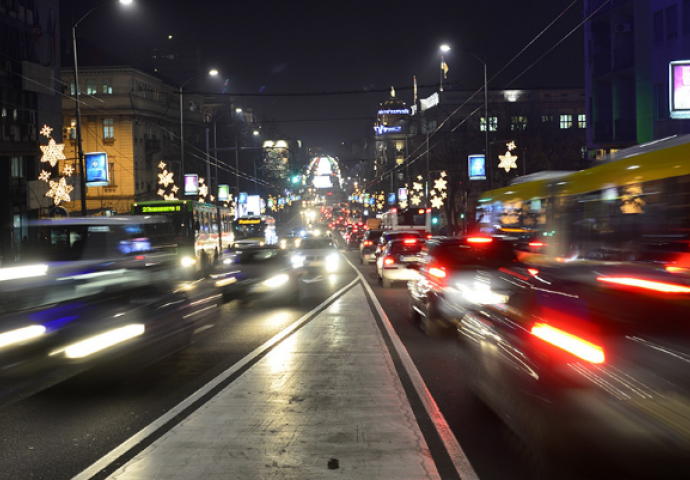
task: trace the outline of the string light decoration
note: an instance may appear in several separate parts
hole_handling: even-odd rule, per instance
[[[198,180],[199,182],[198,192],[199,196],[199,202],[205,202],[206,197],[208,194],[208,187],[205,183],[205,179],[201,177],[200,176]]]
[[[447,179],[446,181],[447,173],[444,171],[442,171],[439,178],[434,181],[434,188],[429,192],[431,197],[430,202],[432,208],[439,209],[443,207],[444,203],[444,199],[447,198]]]
[[[162,161],[158,164],[158,168],[162,171],[158,175],[158,184],[162,187],[158,189],[157,194],[165,200],[167,201],[178,200],[178,199],[175,195],[180,189],[175,185],[174,180],[174,172],[167,172],[167,164]],[[168,187],[171,185],[170,192],[168,192]]]
[[[408,201],[406,200],[401,200],[400,202],[399,200],[399,205],[400,209],[406,209],[408,206]]]
[[[506,144],[507,148],[505,155],[499,155],[500,162],[497,168],[503,168],[507,173],[512,169],[517,169],[516,161],[519,157],[512,155],[511,151],[517,148],[516,147],[514,140]]]
[[[46,193],[46,197],[52,198],[54,205],[58,206],[62,202],[71,202],[70,193],[73,191],[74,187],[66,182],[65,177],[59,176],[57,181],[51,179],[52,173],[46,170],[42,170],[38,177],[39,180],[48,183],[50,188]],[[42,153],[41,162],[50,164],[53,168],[61,161],[67,160],[64,154],[64,143],[58,145],[52,137],[53,128],[45,124],[39,133],[49,139],[48,145],[44,146],[40,146]],[[71,176],[75,169],[70,165],[65,165],[63,172],[66,176]]]

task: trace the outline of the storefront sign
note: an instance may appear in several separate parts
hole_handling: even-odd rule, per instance
[[[86,168],[86,186],[90,187],[105,186],[109,186],[108,161],[106,152],[94,152],[90,153],[84,153],[84,156]]]

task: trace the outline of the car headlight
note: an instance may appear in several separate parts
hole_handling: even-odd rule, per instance
[[[314,233],[316,236],[320,236],[321,234],[320,230],[314,230]]]
[[[335,253],[328,255],[325,260],[326,260],[326,267],[327,271],[332,272],[337,270],[339,266],[340,261],[340,257],[338,253]]]
[[[289,281],[289,276],[286,274],[280,274],[262,282],[266,287],[275,288],[281,286]]]
[[[24,342],[42,335],[46,332],[46,328],[42,325],[34,325],[17,329],[0,334],[0,348],[10,345]]]
[[[82,358],[88,356],[125,341],[141,335],[145,332],[145,326],[142,324],[131,324],[108,331],[71,345],[61,350],[51,353],[51,355],[64,352],[66,358]]]
[[[298,268],[303,266],[304,265],[305,257],[301,255],[293,255],[291,258],[291,262],[294,268]]]
[[[281,240],[280,243],[280,247],[281,249],[285,249],[287,246],[287,241],[285,240]]]
[[[181,265],[184,267],[190,267],[196,264],[197,262],[195,258],[187,256],[186,256],[181,259]]]
[[[298,238],[294,240],[295,247],[299,247],[301,244],[301,240],[302,239]]]

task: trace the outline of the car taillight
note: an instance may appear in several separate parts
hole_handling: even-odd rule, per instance
[[[433,238],[432,237],[432,235],[431,234],[427,234],[426,238],[429,239]]]
[[[372,246],[374,242],[367,240],[363,242],[363,245],[366,246]]]
[[[429,269],[429,274],[437,278],[445,278],[447,274],[446,273],[445,269],[441,267],[433,267]]]
[[[403,243],[407,245],[410,245],[418,243],[416,239],[405,239]]]
[[[668,283],[641,279],[640,278],[626,277],[607,277],[601,276],[596,279],[601,282],[626,286],[631,286],[663,293],[690,293],[690,287],[682,285]]]
[[[537,276],[539,274],[539,270],[534,268],[528,268],[527,271],[533,276]]]
[[[489,237],[468,237],[467,240],[468,243],[481,244],[488,243],[492,243],[493,239]]]
[[[546,246],[547,244],[542,243],[544,242],[540,242],[534,241],[536,242],[530,242],[528,245],[533,248],[540,248]]]
[[[390,256],[388,256],[384,258],[383,263],[384,266],[390,266],[395,264],[395,260]]]
[[[593,363],[600,364],[604,362],[605,358],[603,348],[597,345],[565,331],[544,323],[535,323],[531,330],[532,334],[548,343],[564,350],[582,359]]]

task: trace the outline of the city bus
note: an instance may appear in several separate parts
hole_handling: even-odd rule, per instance
[[[233,244],[232,217],[230,209],[210,204],[190,200],[154,201],[134,202],[131,207],[132,215],[165,215],[172,218],[175,229],[175,241],[178,246],[178,254],[183,265],[192,269],[199,275],[205,275],[224,250]]]
[[[503,233],[523,238],[522,250],[531,258],[540,257],[549,260],[568,261],[578,259],[608,261],[633,261],[650,262],[671,268],[690,269],[690,161],[690,135],[666,138],[615,152],[594,167],[576,172],[544,172],[526,177],[507,187],[483,193],[478,200],[476,218],[480,230],[490,233]]]
[[[401,209],[393,208],[381,215],[381,228],[384,230],[416,230],[422,232],[423,237],[431,234],[432,230],[432,208],[413,208]]]
[[[234,240],[234,245],[237,247],[244,245],[256,244],[263,245],[272,245],[278,243],[278,238],[276,230],[275,220],[272,216],[264,215],[252,217],[244,217],[236,219],[233,226]]]

